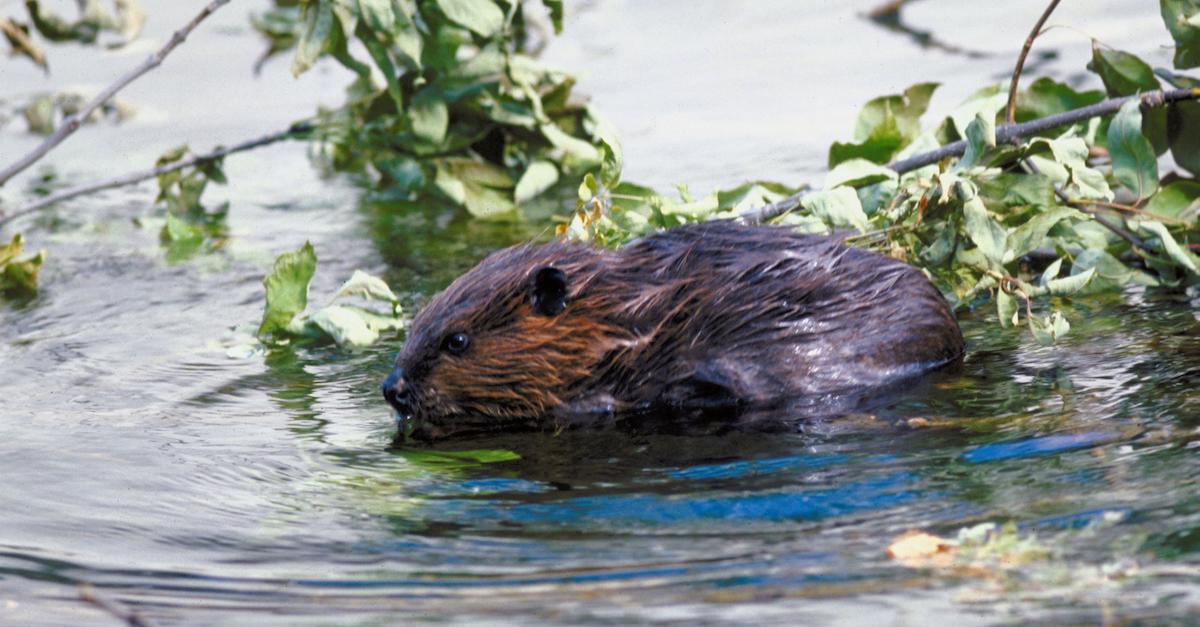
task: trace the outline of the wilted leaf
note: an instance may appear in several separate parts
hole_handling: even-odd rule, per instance
[[[8,18],[0,17],[0,30],[4,35],[10,46],[10,55],[21,55],[27,57],[44,70],[48,70],[48,65],[44,51],[30,38],[28,27]]]
[[[303,312],[307,305],[308,286],[315,271],[317,260],[314,248],[310,242],[306,242],[299,250],[282,254],[276,259],[271,273],[266,276],[263,281],[266,292],[266,305],[262,322],[257,332],[260,338],[286,330],[295,316]]]
[[[1045,281],[1044,286],[1048,294],[1056,296],[1067,296],[1075,294],[1085,288],[1094,277],[1096,273],[1095,267],[1080,273],[1066,277],[1052,279]]]
[[[302,10],[303,26],[297,46],[291,70],[294,76],[298,76],[309,70],[323,52],[335,26],[331,2],[325,1],[304,3]]]
[[[381,279],[360,270],[355,270],[351,277],[340,287],[331,300],[337,299],[349,296],[358,296],[366,298],[395,304],[398,299],[386,283]]]
[[[340,346],[364,347],[372,344],[379,338],[379,332],[371,327],[364,318],[358,315],[350,308],[337,305],[331,305],[323,308],[309,318],[307,322],[319,328]]]

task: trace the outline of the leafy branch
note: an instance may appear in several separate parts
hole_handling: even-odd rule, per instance
[[[0,186],[38,161],[77,130],[89,116],[108,101],[118,92],[136,79],[159,66],[172,51],[186,40],[187,36],[205,19],[229,0],[213,0],[183,27],[175,32],[165,45],[151,55],[141,64],[119,78],[90,101],[79,111],[68,117],[60,127],[31,152],[4,169],[0,171]]]

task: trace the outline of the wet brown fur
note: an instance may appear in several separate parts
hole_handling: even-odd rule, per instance
[[[956,360],[964,350],[958,325],[938,292],[917,270],[889,258],[783,228],[714,222],[677,228],[640,239],[615,252],[576,243],[516,246],[494,253],[443,291],[417,316],[397,362],[416,422],[440,435],[461,431],[547,427],[656,408],[679,409],[738,406],[791,398],[833,398],[847,391],[891,383]],[[532,305],[535,273],[546,266],[560,269],[568,280],[566,308],[555,316],[537,313]],[[469,348],[458,356],[443,349],[444,337],[461,332],[470,338]]]

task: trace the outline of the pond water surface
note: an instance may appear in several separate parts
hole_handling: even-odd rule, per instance
[[[172,264],[158,244],[154,209],[149,185],[77,199],[15,227],[50,255],[36,299],[0,302],[0,624],[79,624],[116,620],[81,597],[80,586],[155,623],[381,623],[424,619],[468,623],[930,623],[1185,621],[1200,612],[1200,299],[1139,290],[1079,299],[1067,305],[1074,331],[1057,347],[1039,347],[1026,334],[997,328],[991,306],[961,315],[970,353],[961,372],[880,411],[806,434],[676,437],[604,432],[509,436],[436,449],[392,449],[392,420],[377,391],[401,339],[361,352],[305,348],[230,358],[227,348],[262,316],[261,280],[275,255],[312,240],[321,259],[312,294],[328,294],[357,267],[385,276],[414,307],[489,250],[546,232],[546,222],[476,222],[448,207],[383,202],[353,177],[319,175],[299,145],[280,145],[228,159],[229,186],[210,195],[230,202],[230,239],[221,250]],[[828,143],[849,138],[857,108],[869,98],[931,79],[944,83],[932,107],[942,112],[982,84],[1003,79],[1043,2],[916,2],[903,13],[909,34],[864,20],[870,2],[711,2],[569,2],[566,33],[546,50],[547,60],[586,76],[580,84],[621,131],[627,158],[626,178],[658,186],[687,181],[696,192],[758,178],[820,184]],[[69,184],[139,168],[182,140],[199,149],[262,134],[338,101],[347,76],[327,63],[294,82],[281,58],[255,78],[250,67],[261,46],[247,26],[246,13],[264,5],[234,2],[211,19],[163,66],[124,93],[140,112],[126,124],[88,127],[3,193],[10,207],[38,184]],[[1167,39],[1154,3],[1114,0],[1064,4],[1051,23],[1063,24],[1038,44],[1032,70],[1083,83],[1091,36],[1167,65]],[[890,541],[910,528],[946,535],[982,522],[1012,523],[1050,552],[1017,570],[910,568],[885,556]],[[54,48],[49,78],[18,62],[0,61],[1,97],[64,86],[97,89],[164,39],[195,7],[151,7],[146,42],[132,51]],[[0,162],[7,163],[37,143],[14,121],[0,131]]]

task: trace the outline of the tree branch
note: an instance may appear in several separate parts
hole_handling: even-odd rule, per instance
[[[182,28],[176,31],[164,46],[131,71],[123,76],[99,94],[78,112],[68,117],[59,128],[30,153],[0,172],[0,186],[35,163],[77,130],[85,119],[127,85],[149,71],[159,66],[168,54],[185,41],[189,34],[207,17],[230,0],[213,0],[196,16]]]
[[[1200,88],[1160,90],[1137,95],[1108,99],[1092,105],[1019,124],[1006,124],[996,128],[996,144],[1008,143],[1059,127],[1077,123],[1091,118],[1115,114],[1125,102],[1140,98],[1142,108],[1157,108],[1173,102],[1200,99]],[[962,156],[967,146],[965,139],[942,146],[935,150],[892,162],[886,166],[901,174],[935,163],[950,157]]]
[[[1092,118],[1115,114],[1125,102],[1135,98],[1140,99],[1142,108],[1154,108],[1178,101],[1200,100],[1200,88],[1160,90],[1133,96],[1111,98],[1092,105],[1019,124],[1006,124],[996,128],[996,143],[1007,143],[1026,138],[1055,128],[1072,124]],[[929,165],[937,163],[946,158],[963,156],[967,145],[964,139],[933,150],[889,163],[887,167],[901,174]],[[810,192],[806,191],[740,214],[739,218],[749,223],[761,223],[778,217],[798,207],[802,198]]]
[[[292,139],[308,134],[313,129],[308,122],[298,122],[285,130],[242,142],[230,147],[219,147],[208,153],[194,156],[161,166],[146,170],[130,173],[113,178],[61,190],[30,203],[7,215],[0,214],[0,226],[64,200],[106,189],[134,184],[166,173],[218,159],[233,153],[246,151],[288,139]]]
[[[1035,40],[1041,33],[1044,24],[1059,4],[1060,0],[1052,0],[1036,23],[1026,39],[1018,58],[1011,79],[1006,110],[1006,124],[1014,124],[1017,102],[1017,93],[1019,81],[1023,66]]]

